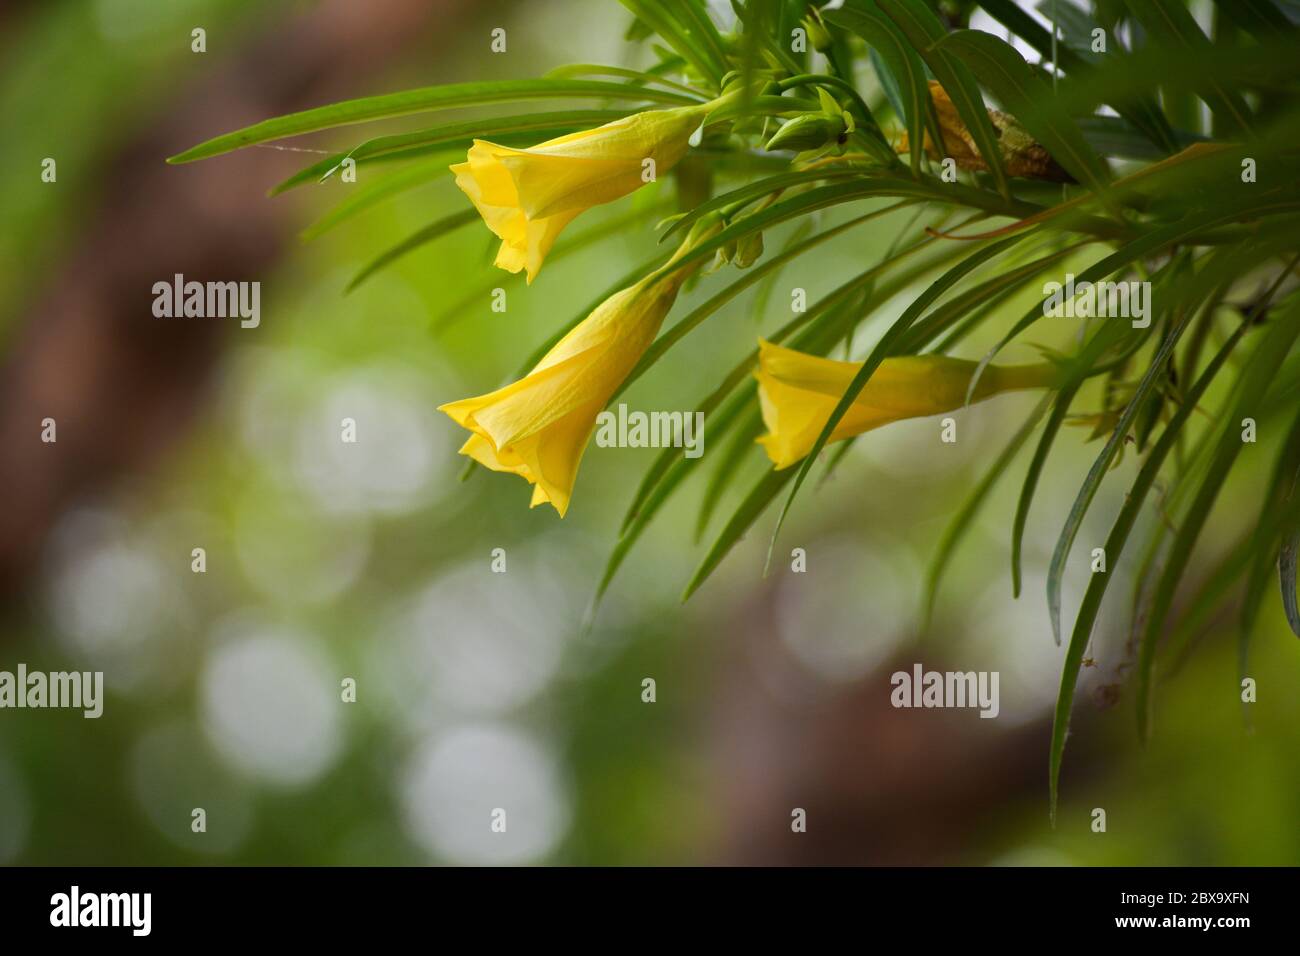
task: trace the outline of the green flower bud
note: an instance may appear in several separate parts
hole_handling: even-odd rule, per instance
[[[763,235],[761,231],[756,231],[736,240],[736,246],[732,259],[732,264],[739,269],[745,269],[749,267],[760,258],[764,250]]]
[[[801,21],[814,48],[820,52],[825,52],[833,46],[833,38],[819,17],[805,17]]]
[[[841,136],[846,135],[847,129],[844,119],[839,116],[830,116],[823,113],[807,113],[787,122],[770,138],[765,147],[767,151],[780,150],[789,150],[800,152],[819,148],[829,144],[839,142]]]

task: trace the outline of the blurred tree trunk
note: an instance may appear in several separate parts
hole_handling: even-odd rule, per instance
[[[0,373],[0,492],[0,592],[11,595],[33,570],[44,538],[59,514],[74,500],[125,472],[139,468],[178,438],[201,407],[208,382],[235,323],[152,317],[153,284],[182,272],[187,280],[265,280],[297,228],[293,201],[266,199],[266,188],[302,165],[302,155],[275,149],[252,149],[190,166],[167,166],[164,158],[212,136],[272,116],[356,95],[366,77],[381,75],[417,48],[422,54],[455,34],[431,29],[437,21],[467,7],[466,0],[324,0],[303,13],[273,22],[244,48],[224,57],[212,51],[214,67],[179,95],[141,138],[127,144],[104,166],[102,205],[85,212],[77,245],[52,273],[60,278],[25,307]],[[21,29],[22,3],[0,5],[5,31]],[[57,422],[57,443],[41,442],[41,422],[48,417]]]

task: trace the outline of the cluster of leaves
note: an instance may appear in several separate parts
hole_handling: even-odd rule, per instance
[[[694,328],[749,288],[767,291],[782,267],[851,229],[892,216],[906,219],[889,253],[765,337],[824,355],[893,295],[924,287],[876,342],[808,457],[797,468],[765,472],[724,524],[685,591],[692,594],[769,505],[783,498],[772,541],[837,423],[879,364],[889,356],[950,351],[979,328],[1000,333],[984,364],[1043,318],[1039,303],[1005,326],[997,306],[1018,291],[1059,274],[1064,258],[1093,245],[1099,255],[1077,280],[1149,280],[1154,290],[1149,328],[1108,320],[1089,323],[1074,355],[1060,356],[1065,381],[1019,429],[951,522],[926,584],[929,607],[949,556],[1000,476],[1037,433],[1012,526],[1012,590],[1020,592],[1021,542],[1043,468],[1087,381],[1104,379],[1105,408],[1091,416],[1106,439],[1067,516],[1048,570],[1047,601],[1052,631],[1061,642],[1061,585],[1071,545],[1098,490],[1127,444],[1142,460],[1104,546],[1113,569],[1157,486],[1161,513],[1139,558],[1132,627],[1140,730],[1147,734],[1157,652],[1176,658],[1202,623],[1234,593],[1240,609],[1241,668],[1268,579],[1278,567],[1286,617],[1300,635],[1296,598],[1300,454],[1300,357],[1292,354],[1300,328],[1295,268],[1300,252],[1300,58],[1299,9],[1289,0],[1215,0],[1208,35],[1181,0],[1095,0],[1088,11],[1066,0],[1041,0],[1038,19],[1010,0],[932,4],[922,0],[855,0],[823,6],[795,0],[735,0],[724,32],[701,0],[622,0],[635,17],[627,40],[650,47],[655,64],[644,70],[589,64],[568,65],[541,79],[454,84],[344,102],[270,120],[217,138],[174,158],[181,163],[276,139],[374,120],[487,104],[582,98],[603,104],[600,109],[530,112],[434,126],[368,139],[308,167],[275,188],[278,193],[337,175],[346,159],[364,168],[404,164],[366,183],[311,229],[317,235],[374,204],[445,173],[476,137],[522,146],[654,107],[705,103],[741,90],[708,117],[702,139],[676,173],[681,213],[660,226],[667,240],[706,214],[720,213],[726,227],[688,257],[731,256],[773,226],[800,222],[783,248],[747,270],[664,332],[629,379],[634,380]],[[1213,506],[1243,450],[1242,419],[1285,433],[1257,514],[1183,615],[1174,621],[1175,594]],[[754,352],[740,360],[696,406],[707,415],[711,440],[725,439],[705,488],[697,529],[703,534],[762,425],[753,393]],[[637,488],[598,591],[602,593],[647,525],[699,463],[666,448]],[[1052,807],[1076,684],[1111,574],[1093,574],[1069,636],[1050,753]],[[468,208],[427,225],[362,272],[360,279],[407,251],[475,220]],[[579,248],[654,212],[641,210],[564,241],[554,255]],[[1039,55],[1030,63],[1002,36],[967,28],[977,7]],[[870,211],[830,227],[816,226],[812,213],[873,199]],[[933,163],[960,153],[964,180],[946,182]],[[664,255],[602,291],[592,305],[663,264]],[[524,372],[590,310],[583,310],[520,366]],[[1198,404],[1215,383],[1224,406],[1209,413]]]

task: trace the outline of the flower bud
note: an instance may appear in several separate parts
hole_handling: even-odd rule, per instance
[[[784,124],[769,140],[764,148],[769,151],[778,150],[791,150],[797,152],[803,152],[839,142],[841,136],[846,135],[847,129],[844,119],[840,116],[833,116],[822,113],[809,113],[797,117]]]
[[[814,49],[820,52],[824,52],[830,49],[834,43],[830,33],[819,17],[804,17],[801,22]]]
[[[735,250],[731,260],[735,268],[744,269],[748,268],[762,256],[764,249],[763,235],[761,231],[756,231],[736,240]]]

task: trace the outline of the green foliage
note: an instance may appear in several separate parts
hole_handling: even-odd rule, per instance
[[[364,140],[308,167],[276,188],[277,192],[330,177],[348,155],[359,163],[410,164],[346,201],[311,230],[314,235],[443,172],[446,153],[483,136],[518,145],[604,123],[646,106],[713,105],[694,151],[708,166],[703,195],[681,193],[682,214],[666,222],[660,239],[677,241],[705,217],[718,217],[722,229],[675,261],[674,267],[709,259],[792,222],[802,232],[754,270],[731,282],[661,335],[631,377],[640,376],[705,320],[728,321],[724,307],[755,286],[764,305],[775,274],[862,223],[899,229],[899,240],[884,261],[852,264],[839,287],[764,337],[824,356],[901,291],[910,298],[902,314],[878,335],[809,454],[796,468],[763,471],[722,526],[685,588],[693,594],[783,492],[768,552],[839,420],[884,359],[980,341],[983,368],[1045,317],[1039,300],[1012,321],[1015,297],[1078,261],[1078,283],[1149,281],[1158,294],[1146,327],[1110,318],[1086,324],[1057,357],[1063,371],[1011,520],[1013,594],[1020,592],[1023,536],[1067,421],[1086,415],[1106,440],[1064,516],[1047,578],[1048,621],[1059,643],[1062,595],[1071,547],[1128,445],[1141,460],[1106,541],[1107,573],[1091,574],[1067,644],[1049,760],[1052,811],[1076,684],[1106,590],[1153,487],[1168,482],[1172,541],[1158,520],[1135,572],[1136,680],[1141,733],[1148,731],[1162,635],[1179,626],[1175,600],[1213,506],[1245,456],[1256,463],[1272,447],[1274,483],[1253,522],[1246,522],[1215,600],[1227,601],[1241,577],[1243,654],[1264,582],[1277,564],[1284,614],[1300,635],[1296,574],[1300,497],[1294,494],[1299,426],[1280,441],[1243,445],[1238,423],[1294,403],[1300,374],[1289,358],[1300,330],[1295,264],[1300,248],[1300,78],[1294,70],[1300,39],[1291,20],[1270,0],[1217,4],[1237,29],[1207,37],[1181,0],[1096,4],[1088,11],[1063,1],[1038,8],[1061,18],[1048,30],[1009,0],[977,4],[1042,56],[1034,65],[1003,39],[943,18],[924,0],[852,0],[823,18],[809,6],[772,0],[734,0],[735,28],[719,29],[700,1],[623,0],[637,20],[629,34],[660,59],[647,69],[577,63],[537,80],[466,83],[353,100],[270,120],[217,137],[172,159],[185,163],[276,139],[370,121],[485,104],[584,98],[601,108],[473,119]],[[750,450],[761,423],[747,382],[757,357],[722,360],[719,382],[702,401],[714,441],[730,436],[706,486],[697,527],[702,533],[758,452]],[[653,517],[701,468],[669,449],[657,457],[633,498],[597,591],[597,602]],[[927,614],[951,555],[999,477],[1012,466],[1047,406],[1042,406],[1015,434],[949,526],[925,584]],[[411,248],[473,220],[470,212],[437,220],[376,260],[357,281]],[[923,143],[943,152],[962,142],[971,150],[961,182],[934,175]],[[1077,182],[1065,187],[1038,181],[1019,167],[1013,148],[1049,158]],[[662,256],[624,277],[593,303],[666,265]],[[789,42],[801,22],[813,28],[824,54]],[[925,232],[898,224],[903,206],[934,219]],[[525,370],[584,316],[582,312],[531,355]],[[953,218],[983,233],[940,232]],[[907,134],[906,164],[887,146]],[[936,89],[946,95],[956,119],[938,109]],[[633,208],[626,228],[653,224]],[[1089,46],[1096,30],[1104,30],[1105,54]],[[766,151],[785,141],[805,152]],[[1213,121],[1199,122],[1201,102]]]

